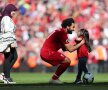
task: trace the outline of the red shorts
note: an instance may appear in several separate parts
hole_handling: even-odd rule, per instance
[[[46,53],[48,52],[44,52],[44,54],[41,54],[41,58],[48,63],[49,63],[54,66],[55,66],[62,63],[62,61],[64,61],[66,57],[65,55],[59,52],[49,51],[51,52]],[[50,54],[49,55],[49,53],[50,53]]]

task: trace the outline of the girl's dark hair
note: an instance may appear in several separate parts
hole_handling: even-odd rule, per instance
[[[0,14],[0,33],[1,31],[1,21],[4,16],[7,16],[12,17],[11,14],[12,11],[17,11],[18,10],[15,5],[11,4],[8,4],[4,9],[4,10],[0,12],[1,16]]]
[[[86,47],[87,47],[89,52],[93,51],[92,50],[90,45],[89,32],[85,29],[81,29],[80,32],[81,32],[81,36],[83,36],[85,41]]]
[[[61,26],[63,27],[61,28],[66,28],[67,26],[71,26],[72,23],[74,23],[76,22],[72,19],[74,18],[68,18],[64,20],[63,19]]]
[[[2,17],[8,15],[6,16],[12,17],[11,14],[12,11],[17,11],[18,10],[15,5],[11,4],[8,4],[1,13],[0,20],[1,22]]]

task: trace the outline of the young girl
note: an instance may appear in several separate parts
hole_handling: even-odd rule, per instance
[[[76,79],[74,83],[77,84],[82,83],[81,78],[82,72],[87,73],[88,73],[88,71],[86,65],[88,57],[88,53],[91,52],[91,48],[89,42],[89,34],[87,30],[86,29],[82,29],[78,31],[77,34],[78,38],[75,40],[77,45],[83,38],[85,40],[85,44],[84,44],[77,49],[78,61],[78,73]]]
[[[0,23],[0,53],[1,51],[4,55],[5,60],[4,61],[3,68],[3,72],[0,76],[0,78],[3,82],[4,80],[4,83],[9,84],[15,83],[10,76],[10,71],[12,67],[17,59],[17,55],[16,46],[17,48],[16,38],[14,33],[16,29],[16,27],[12,19],[13,17],[14,19],[17,15],[17,8],[12,4],[8,4],[4,9],[2,13],[1,12]]]

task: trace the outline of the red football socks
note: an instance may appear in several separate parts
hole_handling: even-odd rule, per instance
[[[68,63],[62,63],[57,69],[55,73],[52,78],[54,80],[58,79],[63,72],[69,67],[70,63],[66,62]]]

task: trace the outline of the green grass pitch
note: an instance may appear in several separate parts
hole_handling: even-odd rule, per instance
[[[93,84],[85,85],[81,84],[83,85],[75,85],[71,83],[74,82],[76,74],[70,73],[65,73],[61,76],[60,80],[67,83],[59,85],[49,84],[48,82],[50,79],[52,75],[52,73],[12,73],[11,76],[13,77],[14,81],[18,82],[17,83],[13,85],[4,85],[1,81],[0,84],[0,90],[61,90],[59,89],[64,90],[108,90],[108,73],[100,74],[95,74],[94,77],[95,79]]]

